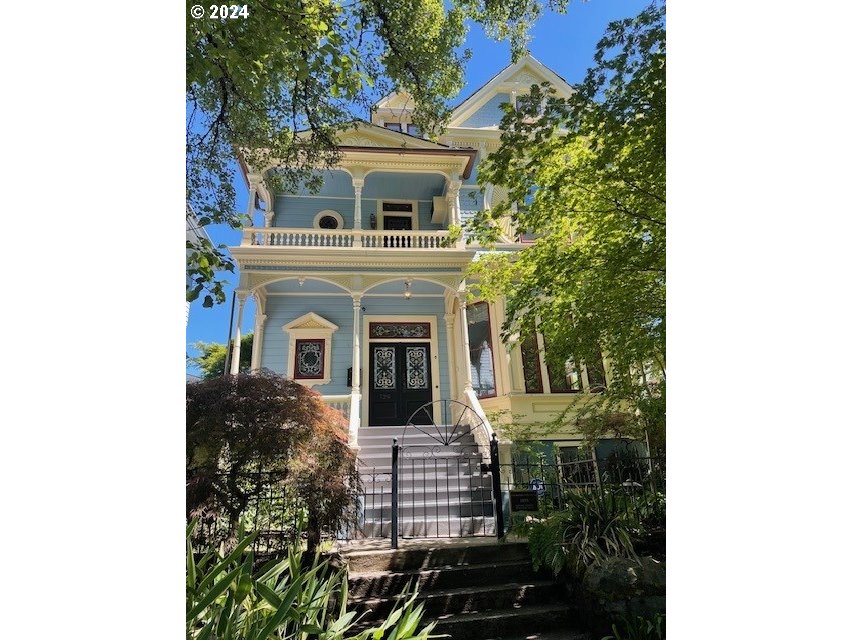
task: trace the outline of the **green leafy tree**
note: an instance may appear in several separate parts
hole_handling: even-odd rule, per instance
[[[202,378],[207,379],[224,375],[227,356],[227,350],[226,345],[219,343],[207,343],[199,341],[193,344],[193,348],[199,351],[199,355],[190,357],[189,361],[199,367],[202,373]],[[250,369],[253,346],[254,333],[250,332],[242,336],[240,343],[240,360],[239,371],[246,371]]]
[[[610,383],[604,395],[588,398],[577,424],[593,440],[607,434],[649,436],[660,444],[664,434],[665,371],[665,5],[652,4],[635,18],[612,22],[596,48],[595,63],[570,99],[560,99],[548,85],[535,86],[516,112],[508,108],[503,119],[501,145],[480,167],[479,181],[508,187],[509,199],[478,216],[472,225],[481,242],[496,242],[508,218],[517,231],[533,235],[535,242],[515,254],[495,253],[483,257],[473,268],[484,296],[490,299],[506,293],[508,314],[504,335],[523,335],[537,328],[545,335],[549,360],[555,367],[569,360],[590,365],[604,355],[609,363]]]
[[[264,0],[250,5],[248,18],[219,20],[208,17],[187,20],[186,82],[187,111],[186,148],[187,198],[201,226],[217,222],[239,229],[246,221],[246,214],[236,210],[234,181],[237,161],[252,167],[271,167],[266,180],[275,191],[303,182],[314,191],[322,184],[319,169],[333,166],[339,158],[336,134],[369,112],[370,104],[399,86],[407,89],[417,106],[413,122],[424,132],[437,132],[449,114],[447,99],[457,94],[464,82],[464,65],[471,53],[460,49],[466,33],[465,17],[479,21],[493,37],[510,38],[516,59],[524,50],[528,26],[547,7],[564,11],[568,0],[497,0],[456,0],[446,4],[441,0]],[[217,274],[235,269],[233,263],[220,247],[204,240],[187,242],[188,301],[204,295],[204,307],[225,301],[224,284]]]

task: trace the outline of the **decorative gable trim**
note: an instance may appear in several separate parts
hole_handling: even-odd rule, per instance
[[[493,97],[497,94],[512,91],[526,92],[530,84],[548,81],[556,90],[561,97],[569,97],[575,90],[561,77],[530,55],[526,55],[517,62],[506,67],[454,109],[447,128],[456,128],[466,121]]]
[[[310,312],[284,325],[281,329],[289,335],[288,351],[287,374],[295,381],[309,388],[317,385],[328,384],[331,380],[331,364],[332,334],[338,330],[338,326],[315,313]],[[318,350],[322,355],[323,363],[318,372],[310,377],[304,375],[300,376],[296,368],[297,362],[296,357],[298,344],[322,342],[322,347]]]

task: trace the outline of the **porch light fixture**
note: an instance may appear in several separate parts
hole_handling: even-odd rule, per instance
[[[411,299],[412,294],[411,291],[411,280],[409,279],[405,280],[404,297],[407,300]]]

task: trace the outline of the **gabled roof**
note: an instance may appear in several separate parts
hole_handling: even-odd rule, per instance
[[[507,66],[457,106],[453,110],[448,126],[450,128],[458,127],[494,96],[500,93],[504,93],[514,90],[524,90],[532,84],[548,81],[561,97],[569,97],[575,90],[560,76],[528,54],[514,63]]]
[[[363,120],[353,122],[353,127],[339,134],[339,145],[357,147],[377,147],[419,149],[449,149],[449,146],[404,133],[391,130]]]

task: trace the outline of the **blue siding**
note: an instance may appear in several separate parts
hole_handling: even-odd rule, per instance
[[[352,230],[354,222],[354,198],[346,199],[339,199],[327,197],[304,197],[288,195],[277,196],[275,201],[273,226],[297,228],[313,228],[313,222],[316,214],[325,209],[331,209],[338,212],[344,218],[344,228]]]
[[[459,126],[462,127],[475,128],[494,127],[499,125],[503,116],[503,112],[500,107],[500,104],[510,102],[511,98],[510,94],[504,93],[500,93],[493,97]]]
[[[307,298],[292,296],[277,296],[268,298],[266,305],[266,318],[261,366],[292,378],[293,371],[287,371],[289,335],[281,328],[295,319],[311,311],[336,324],[339,328],[332,336],[331,369],[331,383],[323,385],[316,385],[312,388],[325,395],[349,394],[352,390],[346,386],[346,371],[352,364],[352,342],[353,320],[352,298],[348,297],[325,297]]]
[[[352,343],[353,321],[352,299],[348,297],[318,297],[284,296],[271,296],[266,303],[266,319],[261,366],[292,378],[292,371],[287,371],[289,336],[281,327],[311,311],[336,324],[340,327],[332,336],[331,367],[331,382],[324,385],[316,385],[312,388],[324,395],[339,395],[351,393],[351,388],[346,386],[346,372],[352,365]],[[401,298],[363,298],[364,315],[394,315],[398,314],[435,316],[438,333],[438,353],[431,354],[439,358],[439,398],[449,398],[449,372],[447,364],[447,338],[443,319],[444,301],[440,298],[415,298],[404,302]],[[362,370],[367,376],[367,363],[362,363]]]
[[[445,178],[441,174],[419,173],[373,172],[366,177],[362,195],[365,199],[394,198],[420,200],[431,200],[433,196],[444,194]]]

